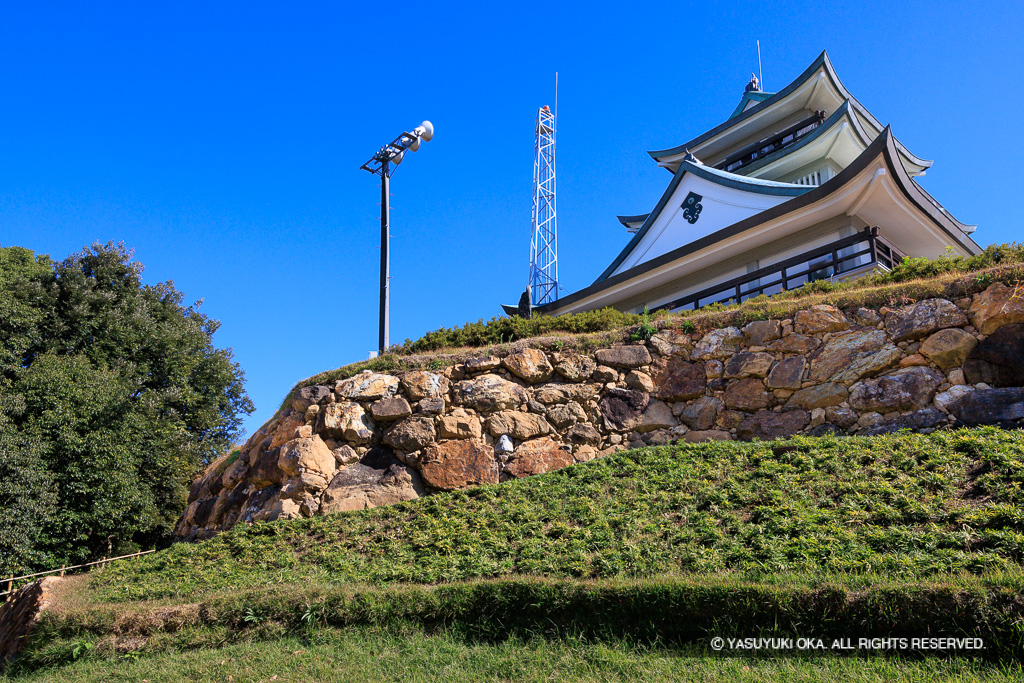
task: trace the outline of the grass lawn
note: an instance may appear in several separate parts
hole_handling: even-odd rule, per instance
[[[829,655],[744,657],[711,655],[691,649],[675,650],[638,647],[623,641],[591,642],[540,639],[468,642],[449,633],[428,634],[417,630],[398,632],[367,628],[325,629],[304,638],[290,636],[267,642],[239,643],[219,648],[109,658],[88,654],[73,663],[58,669],[40,670],[24,676],[0,677],[0,683],[131,681],[135,682],[228,681],[235,683],[274,681],[302,682],[345,681],[357,682],[396,681],[658,681],[999,681],[1022,680],[1024,673],[1018,665],[993,665],[967,659],[860,657],[838,657]]]

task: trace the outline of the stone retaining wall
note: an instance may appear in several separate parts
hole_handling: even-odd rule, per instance
[[[1024,302],[1018,289],[998,283],[971,298],[959,300],[930,299],[891,309],[841,311],[829,305],[813,306],[786,320],[765,320],[695,335],[664,329],[646,343],[599,349],[592,353],[526,348],[503,357],[481,357],[435,372],[415,371],[393,376],[368,371],[331,385],[300,388],[287,408],[251,436],[236,460],[220,459],[193,483],[188,506],[175,532],[181,540],[203,539],[240,522],[297,518],[367,508],[416,498],[432,491],[451,490],[542,473],[632,447],[681,441],[773,439],[801,433],[877,435],[902,429],[925,431],[956,425],[1020,426],[1024,415]]]

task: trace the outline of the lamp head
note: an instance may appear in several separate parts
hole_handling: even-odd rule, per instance
[[[424,121],[421,125],[415,128],[413,132],[424,141],[429,142],[432,138],[434,134],[434,127],[430,121]]]

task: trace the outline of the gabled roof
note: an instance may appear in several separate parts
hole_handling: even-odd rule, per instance
[[[899,149],[890,128],[886,127],[882,132],[858,158],[835,177],[818,187],[807,187],[802,194],[678,248],[613,275],[606,275],[614,269],[615,264],[590,286],[538,308],[541,313],[553,312],[649,273],[683,258],[769,223],[779,225],[807,212],[815,205],[847,189],[847,185],[874,164],[880,163],[882,168],[875,172],[875,179],[881,174],[891,176],[898,192],[921,211],[935,227],[968,254],[978,254],[982,250],[966,233],[973,232],[974,226],[966,225],[955,219],[922,189],[909,175],[899,157]]]
[[[764,180],[735,174],[687,161],[683,161],[653,211],[647,215],[642,225],[616,258],[598,278],[597,282],[609,277],[643,239],[662,212],[684,176],[689,173],[714,183],[727,187],[753,193],[795,197],[811,190],[811,186],[800,185]]]
[[[820,72],[826,77],[838,95],[839,101],[849,100],[851,106],[862,119],[872,130],[868,131],[872,138],[883,130],[883,126],[844,86],[833,68],[826,51],[823,51],[811,65],[793,81],[781,90],[757,104],[739,112],[722,123],[701,135],[681,145],[666,149],[647,152],[651,157],[663,164],[666,158],[681,155],[687,150],[699,156],[702,148],[724,134],[729,132],[756,116],[790,100],[790,95],[797,91]],[[926,169],[934,163],[916,156],[896,140],[895,145],[911,164]]]
[[[773,96],[775,93],[762,92],[756,91],[746,91],[738,104],[728,118],[732,119],[744,111],[750,103],[757,104]]]

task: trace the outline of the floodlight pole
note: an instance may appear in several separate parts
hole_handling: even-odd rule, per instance
[[[384,146],[360,168],[380,177],[381,183],[380,221],[381,241],[379,347],[379,353],[386,353],[389,346],[389,316],[390,272],[389,249],[390,244],[389,227],[389,194],[390,177],[408,150],[415,152],[422,142],[431,141],[434,132],[433,126],[429,121],[425,121],[410,132],[403,132],[389,144]]]
[[[381,232],[380,297],[379,343],[379,353],[385,353],[389,346],[389,289],[390,273],[389,250],[389,193],[390,161],[384,161],[380,169],[381,185],[381,209],[380,224]]]

